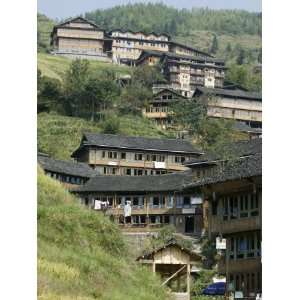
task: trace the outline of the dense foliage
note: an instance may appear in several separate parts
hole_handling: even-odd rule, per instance
[[[139,3],[137,4],[130,4],[122,6],[118,6],[108,9],[97,10],[84,14],[87,18],[92,20],[103,28],[111,30],[116,28],[136,30],[143,30],[147,32],[155,31],[156,32],[165,32],[173,35],[186,34],[193,30],[210,30],[219,34],[223,33],[234,34],[261,34],[261,14],[237,10],[213,10],[205,8],[194,8],[191,10],[183,9],[179,10],[175,8],[167,6],[161,3],[149,3],[145,4]]]
[[[218,119],[207,117],[207,103],[211,96],[208,94],[205,98],[201,99],[196,98],[185,101],[180,101],[176,102],[172,105],[173,117],[174,122],[178,127],[188,131],[192,138],[195,144],[199,145],[201,149],[208,151],[219,153],[223,155],[222,151],[224,144],[225,144],[236,139],[242,138],[233,130],[233,121],[224,119]]]
[[[136,115],[128,114],[115,117],[111,121],[111,114],[107,117],[106,121],[88,121],[81,118],[63,116],[53,113],[48,113],[45,112],[38,114],[37,123],[38,147],[38,151],[45,152],[58,159],[70,160],[71,153],[79,146],[83,132],[88,132],[101,133],[99,132],[113,133],[112,132],[125,135],[152,137],[172,137],[171,133],[165,132],[160,130],[149,120]],[[116,119],[117,125],[114,123]]]
[[[53,300],[57,299],[66,300],[74,299],[83,300],[101,299],[106,300],[117,300],[121,299],[134,300],[159,300],[168,299],[165,290],[161,288],[159,279],[147,270],[139,265],[130,257],[128,249],[118,228],[108,218],[94,211],[89,210],[78,204],[79,200],[68,193],[61,184],[48,177],[39,169],[38,174],[38,209],[37,213],[38,223],[38,300]]]

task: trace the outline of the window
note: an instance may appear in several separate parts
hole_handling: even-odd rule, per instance
[[[173,196],[167,196],[167,206],[168,208],[172,208],[173,206]]]
[[[184,196],[183,201],[184,207],[190,207],[191,203],[190,198],[189,196]]]
[[[159,206],[159,197],[153,197],[153,206]]]
[[[185,157],[183,156],[175,156],[175,163],[183,163],[185,161]]]
[[[156,159],[156,155],[152,155],[152,161],[156,161],[157,157]]]
[[[135,155],[135,160],[142,161],[143,159],[143,154],[137,153]]]
[[[129,169],[126,169],[126,175],[131,175],[131,169],[127,168]]]
[[[102,151],[102,158],[105,158],[106,154],[106,152],[104,151]]]
[[[109,151],[108,153],[108,157],[111,158],[116,159],[117,157],[117,152],[113,152]]]
[[[127,153],[123,152],[121,154],[121,159],[126,159],[126,154]]]
[[[138,206],[139,204],[139,198],[137,197],[133,197],[133,201],[132,205],[134,206]]]
[[[170,217],[167,215],[165,215],[164,218],[164,223],[166,224],[170,224]]]

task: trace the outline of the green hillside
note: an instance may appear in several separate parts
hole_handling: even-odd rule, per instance
[[[99,122],[98,123],[85,120],[81,118],[70,117],[53,114],[41,113],[38,116],[38,150],[47,153],[56,158],[69,160],[71,154],[79,145],[83,132],[103,132],[103,123]],[[120,123],[120,129],[118,133],[126,135],[156,137],[166,137],[168,133],[161,131],[149,120],[138,116],[126,115],[119,117]]]
[[[37,53],[37,61],[38,67],[41,71],[43,76],[47,76],[61,80],[64,74],[71,64],[72,60],[64,57],[58,56],[54,56],[49,54],[43,53]],[[100,73],[106,70],[112,71],[118,74],[131,74],[131,68],[126,66],[121,66],[114,64],[90,60],[90,66],[92,73]]]
[[[151,273],[135,263],[130,257],[128,250],[119,230],[107,217],[78,205],[78,200],[64,189],[61,184],[44,175],[42,171],[38,168],[38,300],[90,300],[94,299],[113,300],[158,300],[167,299],[165,292],[160,286],[159,280]]]

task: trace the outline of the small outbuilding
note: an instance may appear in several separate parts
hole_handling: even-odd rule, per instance
[[[192,266],[199,265],[201,262],[201,256],[186,248],[181,246],[177,242],[172,240],[164,246],[145,254],[138,257],[137,261],[145,265],[149,265],[154,273],[159,273],[162,279],[162,286],[168,286],[176,300],[190,300],[190,292],[191,270]]]

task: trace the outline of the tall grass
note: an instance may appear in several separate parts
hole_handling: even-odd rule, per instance
[[[124,299],[129,300],[156,300],[167,299],[166,291],[161,288],[158,278],[132,260],[129,255],[128,249],[118,228],[106,217],[101,214],[87,209],[78,204],[78,199],[71,195],[57,182],[47,177],[39,168],[38,173],[38,292],[38,300],[70,299],[87,300],[93,299],[114,300]]]

